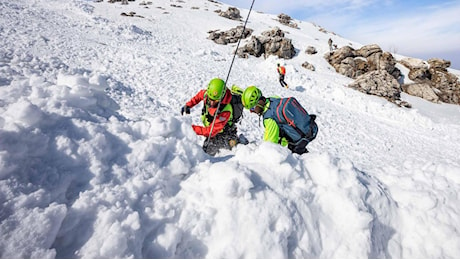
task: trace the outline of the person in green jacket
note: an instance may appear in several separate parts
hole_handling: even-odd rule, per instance
[[[308,152],[306,148],[309,142],[316,138],[318,130],[317,124],[315,123],[316,115],[309,115],[303,107],[298,102],[294,97],[286,98],[273,97],[267,98],[263,96],[261,90],[254,86],[250,86],[244,90],[241,98],[244,107],[254,113],[263,117],[263,123],[265,130],[263,140],[287,146],[293,153],[302,154]],[[293,117],[287,118],[284,116],[288,111]],[[289,106],[291,110],[287,111]]]

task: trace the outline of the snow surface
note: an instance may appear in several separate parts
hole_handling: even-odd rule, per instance
[[[180,116],[180,107],[214,77],[226,78],[236,45],[218,45],[206,38],[211,30],[227,30],[243,23],[218,16],[215,10],[227,10],[228,6],[210,1],[188,0],[181,1],[155,0],[152,5],[143,6],[139,0],[126,5],[80,0],[0,0],[0,163],[0,258],[11,258],[460,258],[460,106],[430,103],[404,94],[403,99],[413,104],[413,109],[400,108],[380,98],[363,94],[344,86],[353,81],[336,73],[322,57],[328,50],[327,39],[331,36],[310,23],[298,21],[299,30],[284,26],[276,22],[276,15],[252,12],[248,24],[255,36],[277,25],[286,33],[300,53],[292,60],[281,60],[275,57],[242,59],[236,58],[228,82],[243,87],[257,84],[265,95],[296,96],[309,112],[318,115],[319,135],[309,146],[310,153],[299,156],[278,145],[262,142],[263,128],[256,116],[246,111],[239,129],[251,142],[211,157],[200,149],[204,138],[195,135],[190,125],[200,123],[200,107],[193,108],[190,115]],[[281,88],[277,80],[276,62],[286,64],[288,89]],[[362,45],[334,36],[334,42],[341,46],[350,45],[357,49]],[[309,46],[315,46],[320,53],[308,56],[304,51]],[[309,71],[300,66],[305,61],[312,63],[317,71]],[[122,12],[134,12],[141,17],[120,16]],[[249,10],[241,10],[245,19]]]

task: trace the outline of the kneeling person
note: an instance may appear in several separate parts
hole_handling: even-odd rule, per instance
[[[201,135],[207,138],[204,142],[203,147],[204,151],[210,155],[214,155],[221,149],[230,149],[237,144],[238,140],[236,126],[233,122],[233,110],[231,104],[232,94],[230,90],[225,87],[225,83],[222,79],[214,78],[209,82],[207,89],[200,90],[195,96],[191,98],[181,110],[181,114],[190,113],[190,109],[202,101],[203,101],[203,105],[201,118],[204,126],[192,125],[193,129],[197,135]],[[219,101],[221,102],[219,107]],[[214,119],[215,121],[213,126]]]
[[[284,98],[275,97],[265,98],[260,90],[254,86],[247,87],[242,95],[242,102],[245,108],[258,115],[263,117],[263,122],[265,130],[263,140],[281,144],[283,146],[287,146],[293,153],[302,154],[309,151],[305,148],[311,141],[315,139],[318,131],[317,123],[315,123],[316,115],[309,115],[306,110],[302,107],[294,97]]]

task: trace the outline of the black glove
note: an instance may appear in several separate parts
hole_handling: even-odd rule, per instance
[[[185,111],[186,114],[190,114],[190,107],[189,107],[186,105],[182,107],[181,110],[181,115],[185,114],[184,113]]]

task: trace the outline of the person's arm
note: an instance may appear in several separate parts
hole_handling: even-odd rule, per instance
[[[223,130],[225,126],[230,118],[231,114],[229,111],[224,111],[218,115],[215,121],[214,126],[212,130],[212,134],[211,137],[213,137]],[[208,137],[211,131],[212,123],[208,127],[195,125],[192,125],[193,130],[195,131],[197,135],[201,135],[207,137]]]
[[[204,99],[204,95],[206,92],[206,90],[204,89],[202,89],[193,97],[186,103],[186,106],[190,108],[194,107],[195,105],[199,103]]]
[[[265,119],[264,122],[265,130],[264,137],[264,141],[270,141],[268,142],[278,143],[282,146],[284,147],[288,145],[288,142],[286,138],[282,137],[280,141],[280,137],[279,134],[280,130],[279,127],[276,122],[272,119]]]
[[[263,120],[263,122],[265,129],[263,140],[266,141],[276,143],[278,143],[279,139],[279,127],[275,120],[271,119],[272,118],[268,118]]]

